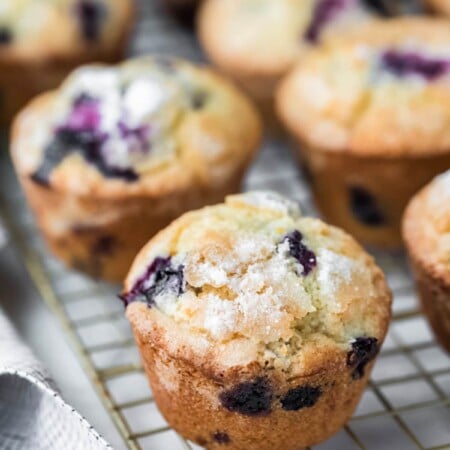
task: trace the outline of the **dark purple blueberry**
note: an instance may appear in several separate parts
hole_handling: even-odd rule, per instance
[[[213,438],[217,443],[226,445],[227,444],[228,444],[232,441],[227,433],[218,431],[219,432],[214,433]]]
[[[352,374],[352,378],[355,380],[361,379],[364,375],[366,365],[375,358],[379,350],[378,339],[373,337],[358,337],[351,343],[352,349],[351,351],[347,353],[347,366],[353,369]]]
[[[393,50],[388,50],[382,55],[381,59],[383,68],[400,77],[411,75],[419,75],[430,81],[433,81],[442,76],[446,75],[450,69],[450,60],[447,60],[435,58],[428,58],[418,53],[405,51]]]
[[[385,219],[380,209],[374,196],[363,188],[355,186],[350,188],[350,207],[353,214],[363,224],[375,227],[385,225]]]
[[[7,45],[11,43],[13,38],[12,33],[9,28],[5,27],[0,27],[0,45]]]
[[[118,126],[120,135],[124,140],[128,141],[130,151],[132,151],[136,148],[138,148],[140,152],[144,152],[147,153],[150,149],[150,144],[149,139],[150,129],[148,125],[143,125],[131,128],[123,121],[119,121]],[[137,144],[135,147],[133,143]]]
[[[390,12],[387,6],[386,7],[386,2],[391,0],[362,0],[364,4],[371,9],[381,15],[386,17],[390,16]]]
[[[91,250],[94,256],[98,256],[109,255],[113,254],[115,248],[117,243],[114,237],[110,236],[101,236],[93,245]]]
[[[324,26],[343,8],[345,7],[346,0],[321,0],[316,3],[313,13],[312,19],[308,27],[303,36],[305,40],[312,44],[318,43],[320,39],[320,35]]]
[[[145,273],[135,284],[131,291],[120,296],[126,307],[129,303],[138,301],[147,303],[150,308],[155,304],[155,299],[160,293],[171,292],[178,296],[183,293],[184,285],[184,273],[183,275],[184,265],[173,266],[171,257],[157,257],[150,265]]]
[[[208,94],[203,91],[196,91],[191,94],[191,105],[192,109],[197,110],[199,110],[203,108],[206,103],[208,99]]]
[[[97,0],[79,0],[74,8],[79,19],[81,29],[83,37],[88,41],[96,41],[100,36],[102,22],[104,21],[106,14],[105,5]]]
[[[285,396],[281,400],[281,404],[283,409],[289,411],[297,411],[304,408],[308,408],[314,406],[317,401],[322,393],[321,388],[307,385],[303,385],[289,390]]]
[[[84,157],[84,159],[93,165],[105,176],[111,178],[119,178],[130,183],[138,180],[138,175],[133,169],[110,166],[105,160],[102,153],[102,148],[108,136],[99,130],[100,116],[98,101],[88,96],[83,94],[76,99],[73,104],[73,109],[69,115],[66,123],[55,130],[55,134],[52,140],[45,149],[42,163],[31,177],[35,182],[44,186],[48,186],[50,175],[54,168],[60,164],[70,154],[78,152]]]
[[[74,131],[95,131],[99,127],[101,118],[99,101],[85,94],[82,94],[74,101],[72,110],[71,111],[64,126],[64,128]]]
[[[273,391],[268,379],[260,377],[252,381],[240,383],[231,389],[223,392],[219,396],[222,406],[230,411],[249,416],[261,416],[268,415],[271,411],[271,406],[273,395]]]
[[[282,241],[283,242],[287,241],[289,248],[289,254],[294,258],[301,264],[302,268],[301,275],[307,276],[312,270],[316,267],[317,263],[316,255],[302,242],[303,236],[301,232],[295,229],[294,231],[285,236]]]

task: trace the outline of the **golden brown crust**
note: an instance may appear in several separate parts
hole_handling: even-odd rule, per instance
[[[344,229],[365,244],[394,249],[402,246],[401,229],[401,222],[404,210],[413,195],[445,167],[450,167],[450,155],[413,158],[374,157],[354,155],[338,152],[329,152],[309,147],[304,143],[294,147],[297,156],[307,168],[310,178],[315,202],[326,220]],[[365,220],[353,209],[359,205],[352,205],[352,192],[355,188],[369,194],[373,200],[374,211],[380,216],[378,221]]]
[[[223,448],[223,445],[214,438],[219,434],[226,435],[229,441],[226,447],[232,450],[299,450],[306,446],[318,444],[338,431],[350,418],[366,385],[372,366],[367,366],[365,377],[353,381],[345,364],[345,353],[339,358],[329,358],[327,364],[320,372],[298,378],[287,380],[281,375],[275,372],[270,375],[270,382],[273,387],[273,404],[271,413],[265,416],[251,417],[229,411],[220,404],[220,394],[246,380],[252,380],[267,376],[267,372],[255,365],[234,368],[226,373],[218,367],[214,378],[205,372],[202,366],[195,366],[185,358],[173,358],[162,343],[156,330],[146,333],[148,325],[141,326],[143,321],[147,320],[146,313],[147,306],[142,304],[133,304],[127,310],[141,354],[146,373],[149,378],[154,397],[162,413],[171,426],[185,437],[211,450]],[[279,400],[290,390],[301,386],[320,387],[322,394],[314,406],[294,411],[283,410]]]
[[[449,207],[450,193],[449,187],[450,172],[440,176],[417,194],[411,201],[405,213],[403,221],[403,236],[415,277],[422,306],[439,341],[450,353],[450,246],[448,240],[448,234],[450,230],[450,211]]]

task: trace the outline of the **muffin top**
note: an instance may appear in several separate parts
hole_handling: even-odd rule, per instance
[[[450,149],[450,49],[450,28],[447,20],[428,18],[402,18],[375,22],[310,52],[307,58],[300,63],[280,86],[277,100],[279,114],[291,132],[308,146],[328,151],[338,151],[370,156],[396,157],[410,154],[421,155],[448,153]]]
[[[238,366],[246,367],[256,363],[258,367],[278,369],[295,377],[319,372],[333,363],[347,366],[355,379],[363,375],[365,366],[377,353],[379,343],[383,340],[390,314],[390,294],[381,271],[374,262],[349,235],[316,219],[303,217],[296,204],[272,192],[253,192],[227,197],[225,203],[186,214],[156,236],[138,255],[127,277],[122,298],[127,306],[127,314],[132,323],[151,341],[165,346],[169,354],[193,361],[201,370],[222,371]],[[363,347],[371,358],[353,358]]]
[[[403,224],[403,234],[409,252],[413,258],[438,278],[450,284],[450,170],[437,177],[417,194],[411,201],[405,213]]]
[[[138,58],[117,66],[87,66],[77,70],[66,80],[58,91],[44,94],[30,104],[18,117],[13,132],[13,156],[21,175],[29,176],[37,183],[59,190],[66,190],[80,194],[109,195],[126,195],[140,193],[159,195],[182,189],[194,182],[205,184],[223,183],[252,156],[258,144],[261,132],[259,119],[252,105],[233,86],[206,70],[178,60],[162,58]]]
[[[207,52],[216,63],[231,73],[251,77],[257,75],[271,77],[280,77],[289,69],[305,49],[321,43],[329,36],[360,24],[372,18],[374,12],[378,12],[382,2],[355,0],[206,0],[200,12],[199,23],[200,39]]]
[[[118,40],[123,39],[124,31],[129,25],[132,14],[132,0],[3,0],[0,4],[0,60],[34,60],[41,61],[46,58],[53,59],[74,56],[89,49],[111,45],[117,46]]]

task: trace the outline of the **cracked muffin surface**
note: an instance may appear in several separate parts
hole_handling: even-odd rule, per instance
[[[270,192],[252,192],[227,198],[226,203],[186,214],[163,231],[143,249],[136,259],[127,278],[122,296],[154,391],[159,391],[161,399],[174,395],[192,396],[192,382],[203,385],[200,398],[190,399],[218,416],[212,427],[226,417],[221,429],[215,430],[205,425],[202,436],[226,431],[234,448],[293,448],[318,442],[334,432],[346,421],[357,401],[385,335],[390,316],[390,295],[383,274],[373,261],[349,235],[316,219],[303,217],[295,203]],[[279,429],[265,442],[243,437],[238,431],[242,417],[273,417],[273,413],[296,430],[302,431],[308,422],[311,427],[302,441],[293,446],[293,437],[285,437],[275,444]],[[328,424],[320,417],[334,393],[333,383],[342,387],[336,403],[347,402],[341,413]],[[174,407],[158,404],[174,428],[192,437],[185,425],[191,418],[172,419],[176,413]],[[307,418],[309,408],[316,408],[304,424],[294,426],[296,412]],[[183,379],[186,366],[196,373],[192,380]],[[263,435],[263,428],[258,429],[254,435]],[[161,368],[160,358],[165,360],[166,368]],[[169,367],[183,365],[172,372]],[[214,439],[207,448],[215,448]]]
[[[118,66],[86,66],[76,70],[58,89],[41,95],[27,106],[16,119],[13,129],[12,156],[16,170],[39,220],[40,226],[53,245],[53,250],[72,266],[79,267],[93,275],[121,280],[140,247],[153,235],[185,211],[220,201],[225,195],[238,191],[244,173],[259,145],[261,130],[259,118],[252,104],[234,86],[208,70],[180,60],[147,57],[128,61]]]

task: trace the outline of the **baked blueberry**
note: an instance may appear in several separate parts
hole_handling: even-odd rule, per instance
[[[88,41],[94,41],[99,38],[101,30],[101,25],[106,16],[105,6],[97,0],[78,0],[76,7],[76,12],[79,18],[81,30],[84,38]]]
[[[215,433],[214,432],[213,438],[217,443],[222,444],[228,444],[232,441],[231,440],[228,434],[224,432],[219,431]]]
[[[353,369],[352,374],[352,378],[356,380],[360,379],[364,376],[366,365],[375,358],[379,350],[378,339],[373,337],[358,337],[351,343],[352,349],[347,355],[347,365]]]
[[[0,27],[0,45],[6,45],[11,43],[12,41],[12,33],[9,28],[8,28],[4,26],[2,27]]]
[[[32,176],[33,180],[42,185],[48,185],[51,172],[69,155],[78,151],[84,158],[98,169],[104,176],[112,178],[119,178],[129,182],[137,181],[138,176],[132,169],[116,167],[108,164],[105,160],[101,149],[109,136],[99,130],[100,118],[99,101],[83,93],[74,101],[72,110],[67,119],[66,123],[56,129],[53,139],[46,147],[41,165]],[[142,129],[131,130],[127,129],[122,137],[129,139],[131,135],[136,136],[141,142],[145,141],[146,131]]]
[[[315,387],[308,385],[304,385],[292,389],[288,391],[286,395],[280,400],[283,409],[289,411],[297,411],[304,408],[308,408],[314,406],[317,401],[322,393],[321,389],[319,387]]]
[[[146,302],[150,308],[155,304],[155,298],[159,295],[166,292],[171,292],[179,296],[183,291],[184,282],[183,265],[173,266],[171,257],[157,257],[151,264],[144,275],[138,280],[130,292],[125,294],[120,297],[126,305],[134,301]]]
[[[390,12],[385,2],[387,0],[363,0],[363,4],[364,3],[371,9],[375,11],[379,14],[383,16],[389,16]]]
[[[301,271],[301,275],[307,276],[312,270],[316,267],[317,263],[316,255],[302,242],[303,236],[301,232],[295,229],[294,231],[285,236],[282,242],[287,241],[289,248],[289,252],[290,256],[294,258],[299,262],[302,267]]]
[[[382,64],[384,68],[397,76],[402,77],[410,75],[418,75],[423,77],[430,81],[433,81],[442,76],[446,75],[450,69],[450,60],[427,57],[415,52],[409,52],[394,50],[387,50],[382,56]]]
[[[385,219],[380,209],[374,196],[363,188],[355,186],[350,188],[350,205],[353,215],[361,222],[366,225],[373,226],[380,226],[385,223]]]
[[[334,15],[340,11],[345,5],[345,0],[320,0],[316,5],[313,14],[312,21],[307,29],[304,34],[304,39],[309,42],[315,44],[320,40],[320,36],[321,32],[324,27],[329,21],[333,19]]]
[[[220,401],[223,406],[230,411],[249,416],[260,416],[269,414],[271,411],[271,406],[273,395],[272,388],[268,379],[260,377],[253,381],[245,382],[239,384],[229,390],[225,391],[220,394]]]
[[[107,256],[113,253],[117,243],[115,238],[111,236],[100,236],[92,247],[92,252],[94,256]]]

